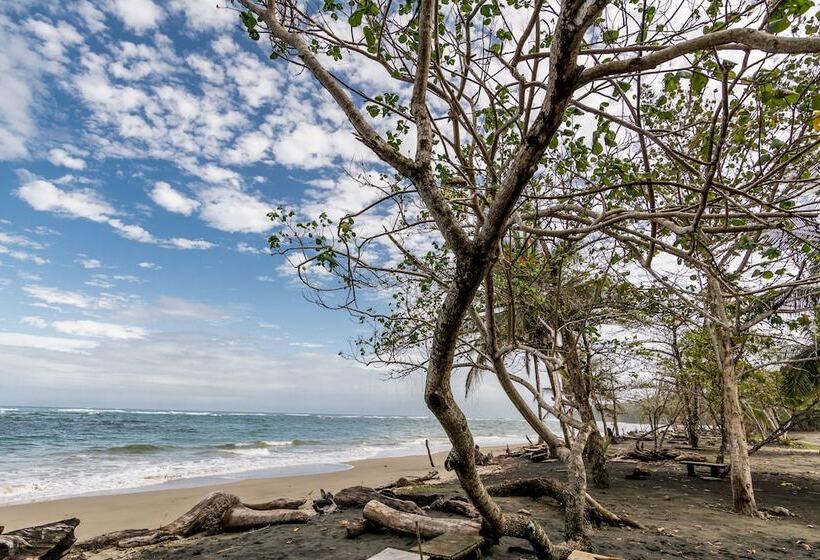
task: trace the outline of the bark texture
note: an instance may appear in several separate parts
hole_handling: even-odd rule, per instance
[[[0,559],[7,560],[27,560],[31,559],[56,560],[62,556],[73,544],[76,540],[74,530],[81,523],[79,519],[73,518],[52,523],[21,529],[0,535]]]
[[[366,504],[363,511],[363,515],[365,519],[378,525],[386,527],[395,531],[415,536],[419,533],[422,538],[433,538],[445,533],[450,533],[478,535],[481,529],[481,524],[476,521],[467,520],[434,518],[395,510],[375,500]]]
[[[708,279],[708,294],[713,312],[716,318],[711,325],[711,337],[721,377],[724,433],[727,448],[731,462],[730,480],[732,489],[733,509],[736,513],[753,516],[758,515],[751,474],[746,433],[743,421],[743,414],[738,391],[736,350],[725,302],[717,278],[711,275]]]
[[[383,495],[368,487],[360,486],[346,488],[335,494],[334,499],[335,503],[341,507],[363,507],[369,502],[374,500],[384,504],[396,510],[419,515],[425,515],[424,511],[415,503],[412,501],[395,498]]]

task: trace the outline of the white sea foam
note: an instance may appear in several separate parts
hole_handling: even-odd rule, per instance
[[[251,476],[255,472],[281,468],[299,469],[314,465],[342,465],[351,461],[373,457],[377,454],[377,449],[367,446],[360,446],[355,448],[318,452],[312,449],[298,453],[273,451],[268,448],[241,448],[222,450],[215,455],[199,459],[190,457],[184,459],[168,456],[153,457],[105,458],[94,457],[94,461],[82,460],[82,468],[67,461],[57,465],[51,464],[0,473],[0,504],[7,504],[40,501],[90,493],[108,493],[203,477],[218,477],[241,478]]]

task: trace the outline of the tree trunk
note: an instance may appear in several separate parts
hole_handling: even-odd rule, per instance
[[[733,499],[733,510],[737,513],[753,516],[758,515],[752,482],[745,428],[743,422],[743,414],[739,397],[734,342],[730,333],[726,326],[729,322],[724,301],[717,280],[710,276],[708,285],[711,298],[713,311],[720,322],[712,322],[711,335],[721,376],[724,425],[724,431],[731,462],[730,476]]]
[[[592,423],[594,429],[587,440],[586,453],[590,462],[593,484],[597,488],[609,488],[609,476],[606,464],[605,443],[598,429],[590,399],[590,387],[583,373],[577,352],[577,341],[573,333],[565,332],[564,337],[564,361],[571,391],[583,422]]]
[[[692,449],[699,449],[699,432],[700,422],[699,399],[697,393],[690,394],[690,391],[683,387],[684,398],[686,409],[686,427],[689,444]]]
[[[589,546],[588,536],[590,527],[586,514],[587,501],[586,496],[586,471],[583,459],[583,452],[590,433],[580,430],[572,447],[567,461],[568,473],[568,483],[564,493],[565,501],[565,540],[578,542],[585,548]]]
[[[616,399],[613,388],[612,408],[613,406],[613,418],[614,432],[616,437],[620,437],[620,433],[618,424],[617,407],[617,403]]]

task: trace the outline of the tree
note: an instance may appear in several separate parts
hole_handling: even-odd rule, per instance
[[[462,486],[487,523],[496,533],[529,539],[540,558],[556,558],[565,549],[554,546],[541,526],[526,516],[503,513],[479,479],[474,462],[474,442],[466,418],[454,399],[451,380],[456,349],[480,287],[491,292],[491,270],[498,259],[502,238],[519,224],[531,224],[542,236],[559,237],[621,224],[637,229],[656,228],[662,216],[683,210],[677,201],[669,208],[620,207],[613,213],[614,200],[591,207],[577,207],[574,200],[550,199],[549,175],[541,165],[549,146],[560,142],[556,134],[564,126],[571,105],[625,77],[638,77],[674,60],[709,48],[791,54],[820,51],[820,39],[779,36],[753,28],[770,18],[763,5],[743,9],[739,14],[694,14],[681,25],[673,13],[664,14],[632,3],[604,12],[605,0],[563,0],[559,3],[516,1],[506,7],[494,2],[452,4],[430,0],[399,3],[360,0],[348,5],[328,0],[318,9],[290,0],[275,2],[240,0],[242,21],[251,39],[270,38],[273,58],[283,58],[308,70],[347,117],[360,140],[397,175],[402,191],[410,191],[421,209],[408,223],[398,217],[405,233],[417,226],[431,225],[451,256],[452,275],[445,280],[427,351],[425,401],[454,446],[450,458]],[[376,63],[392,78],[394,90],[376,95],[349,86],[344,77],[329,70],[331,60],[347,57],[349,62]],[[343,270],[349,289],[364,265],[377,274],[381,265],[327,244],[324,238],[310,262]],[[549,220],[569,216],[580,225],[560,232],[549,225]],[[578,163],[598,150],[571,143]],[[382,135],[374,122],[380,116],[390,129]],[[413,123],[415,146],[404,144],[411,129]],[[345,221],[339,225],[339,237],[349,236]],[[635,187],[648,196],[651,184]],[[541,203],[529,209],[530,195]],[[509,25],[512,14],[523,26]],[[338,252],[351,260],[334,261]],[[622,188],[609,191],[617,198]],[[371,239],[388,235],[371,233]]]

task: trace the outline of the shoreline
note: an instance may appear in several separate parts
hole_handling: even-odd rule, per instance
[[[422,475],[432,470],[426,454],[417,455],[378,457],[339,464],[340,470],[270,477],[248,478],[195,485],[184,485],[161,489],[148,487],[121,492],[78,496],[20,504],[0,505],[0,525],[5,525],[5,532],[74,517],[81,521],[74,534],[81,540],[116,530],[155,527],[171,521],[185,512],[205,495],[216,490],[236,494],[245,502],[261,502],[280,497],[288,498],[315,497],[321,488],[335,493],[343,488],[355,485],[376,486],[393,481],[400,477],[410,477]],[[442,451],[431,454],[443,481],[454,477],[442,467],[448,452]],[[485,449],[496,454],[505,447],[492,446]]]

